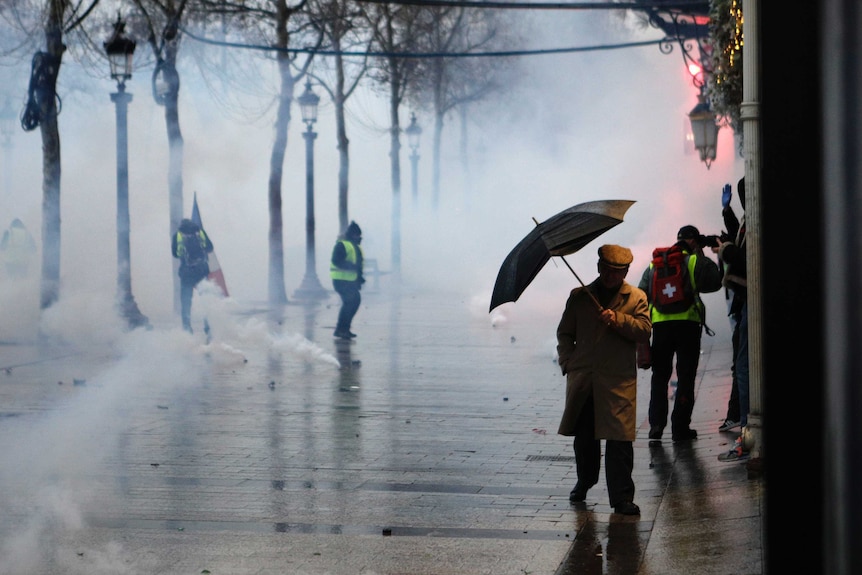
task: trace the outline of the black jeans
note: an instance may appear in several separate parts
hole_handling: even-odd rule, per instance
[[[650,427],[663,430],[667,423],[668,413],[668,385],[673,372],[673,360],[676,355],[677,390],[671,420],[672,434],[683,434],[689,429],[694,405],[694,394],[696,374],[699,362],[702,327],[699,322],[682,320],[652,323],[652,371],[649,410]]]
[[[590,395],[575,425],[574,451],[579,486],[585,490],[597,484],[599,478],[601,457],[600,440],[595,438],[595,416],[593,396]],[[635,489],[632,477],[634,459],[632,442],[607,439],[605,443],[606,480],[610,505],[614,507],[625,502],[633,502]]]
[[[349,332],[350,330],[352,321],[360,306],[361,301],[360,288],[360,283],[356,281],[333,280],[333,285],[334,289],[340,296],[342,303],[339,313],[335,332]]]
[[[185,330],[191,332],[192,330],[190,317],[191,315],[191,311],[193,291],[198,282],[190,282],[182,280],[181,279],[180,294],[182,325]]]
[[[737,422],[740,421],[740,408],[739,391],[737,375],[736,357],[739,349],[740,331],[740,321],[739,314],[735,313],[732,335],[732,361],[731,365],[732,381],[731,392],[727,406],[726,419]]]

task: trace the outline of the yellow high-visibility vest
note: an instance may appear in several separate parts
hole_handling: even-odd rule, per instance
[[[358,278],[358,270],[354,269],[350,270],[337,267],[331,260],[330,265],[330,275],[333,280],[356,281]],[[339,240],[340,243],[344,245],[346,253],[346,261],[353,264],[357,264],[357,249],[360,254],[361,252],[361,247],[355,246],[352,242],[345,240]]]
[[[686,310],[682,312],[671,314],[664,314],[660,312],[650,303],[651,318],[653,323],[677,320],[687,320],[702,323],[704,317],[705,307],[697,292],[696,282],[694,272],[697,254],[687,254],[688,258],[687,263],[688,275],[694,294],[694,303]],[[654,265],[650,262],[650,270]]]

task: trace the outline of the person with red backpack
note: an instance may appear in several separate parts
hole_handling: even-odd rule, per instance
[[[652,323],[651,357],[652,361],[651,389],[649,406],[650,440],[660,440],[668,420],[668,385],[673,372],[675,355],[676,360],[677,388],[671,420],[672,441],[696,440],[697,432],[690,427],[694,403],[695,378],[699,363],[701,337],[705,326],[705,307],[699,294],[717,292],[722,286],[722,272],[716,263],[704,254],[703,247],[712,242],[693,225],[685,225],[678,231],[676,244],[669,247],[654,249],[652,262],[644,271],[638,287],[647,293]]]

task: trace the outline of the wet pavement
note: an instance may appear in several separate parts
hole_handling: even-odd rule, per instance
[[[168,574],[423,575],[764,574],[764,481],[748,464],[718,462],[717,456],[728,449],[736,434],[718,432],[730,390],[730,339],[704,337],[693,424],[700,437],[689,443],[647,441],[648,371],[639,371],[639,422],[634,472],[640,518],[612,514],[603,477],[582,505],[569,505],[568,494],[576,480],[570,439],[556,435],[565,384],[554,359],[554,332],[564,301],[549,315],[521,313],[491,321],[486,302],[431,293],[368,293],[354,323],[355,341],[345,342],[331,338],[339,301],[334,294],[316,306],[289,305],[276,317],[250,305],[212,312],[213,341],[177,330],[172,318],[110,344],[79,341],[49,346],[6,341],[0,350],[0,574]]]

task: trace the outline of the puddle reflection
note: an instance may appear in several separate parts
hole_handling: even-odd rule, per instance
[[[637,571],[642,555],[643,545],[640,540],[639,523],[638,519],[628,517],[622,518],[612,515],[609,522],[598,522],[592,511],[577,512],[577,534],[571,548],[556,575],[628,575]]]

